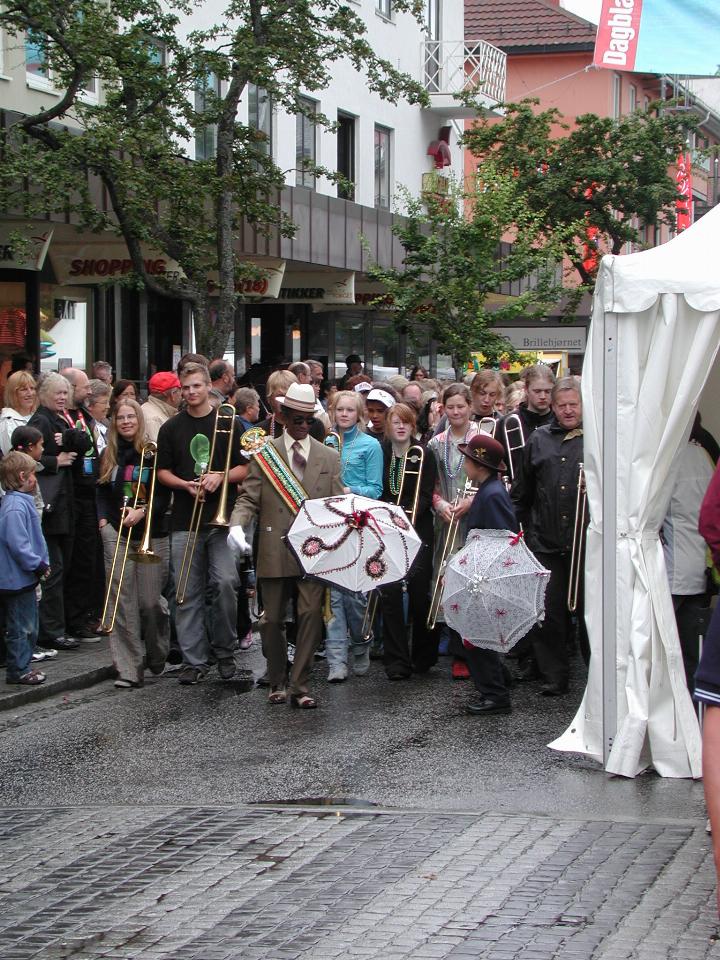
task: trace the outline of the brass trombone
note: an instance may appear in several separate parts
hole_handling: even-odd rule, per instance
[[[395,503],[401,506],[406,482],[408,477],[415,477],[415,488],[410,511],[405,510],[413,527],[416,521],[419,500],[421,476],[424,464],[425,450],[421,445],[417,444],[409,447],[404,456],[399,488]],[[370,591],[365,610],[362,628],[362,637],[365,642],[371,638],[379,599],[379,590]]]
[[[447,529],[440,561],[431,599],[426,625],[428,630],[432,630],[436,625],[441,605],[445,571],[448,562],[454,553],[460,524],[460,518],[454,515]],[[472,486],[472,481],[468,479],[465,483],[463,490],[458,492],[451,506],[457,507],[462,499],[476,492],[476,488]]]
[[[478,431],[494,438],[497,425],[497,420],[492,417],[483,417],[478,423]]]
[[[587,509],[587,496],[584,465],[581,461],[578,465],[578,474],[575,519],[573,534],[567,600],[567,608],[570,613],[574,613],[577,608],[579,595],[580,579],[583,569],[583,560],[585,533],[585,525]]]
[[[124,526],[123,522],[127,509],[137,509],[140,504],[140,496],[143,474],[146,460],[157,453],[157,444],[148,440],[142,447],[135,495],[130,506],[130,496],[123,497],[116,543],[109,573],[101,620],[98,633],[109,635],[113,631],[118,609],[130,547],[133,528]],[[139,562],[160,562],[160,558],[150,550],[150,530],[157,469],[153,469],[149,495],[146,507],[145,529],[142,541],[137,554],[131,557]],[[120,557],[121,561],[120,570],[111,611],[111,599],[113,591],[115,571]]]
[[[227,501],[236,413],[235,407],[229,403],[221,403],[217,409],[210,450],[207,462],[201,463],[200,481],[210,473],[215,454],[218,434],[228,434],[228,445],[219,505],[215,515],[208,525],[213,526],[226,527],[230,524],[227,515]],[[189,525],[187,539],[177,579],[176,601],[179,606],[184,603],[192,564],[202,522],[203,507],[205,503],[205,492],[202,486],[197,491]],[[221,421],[230,421],[229,426],[221,426]]]
[[[516,472],[513,460],[513,453],[524,448],[526,442],[521,417],[516,413],[510,413],[504,418],[503,427],[503,433],[504,443],[508,456],[508,469],[510,480],[514,481],[516,476]]]
[[[340,454],[342,453],[343,437],[338,431],[331,431],[325,436],[323,444],[335,450]]]

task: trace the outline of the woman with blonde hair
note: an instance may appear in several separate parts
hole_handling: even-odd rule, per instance
[[[101,460],[97,499],[99,524],[108,581],[119,534],[129,535],[131,546],[136,550],[142,539],[149,511],[151,514],[151,550],[159,561],[141,564],[128,559],[123,580],[118,593],[121,563],[116,564],[108,594],[109,598],[104,619],[107,626],[115,609],[115,619],[110,638],[111,655],[117,672],[116,688],[130,688],[143,686],[145,668],[155,675],[163,671],[169,647],[170,631],[168,604],[161,592],[168,576],[169,552],[165,515],[170,496],[169,488],[157,483],[151,511],[149,500],[156,457],[148,453],[143,461],[142,453],[145,436],[144,418],[139,404],[131,398],[120,398],[112,415],[105,449]]]
[[[16,427],[27,425],[38,406],[36,382],[31,372],[23,370],[11,374],[6,383],[4,393],[5,405],[0,413],[0,452],[4,457],[12,448],[11,437]]]
[[[340,438],[341,476],[345,491],[378,500],[382,493],[383,454],[379,442],[364,432],[364,401],[359,393],[345,390],[337,393],[331,412],[334,430]],[[363,639],[362,626],[367,599],[366,594],[343,591],[333,587],[331,591],[331,619],[327,626],[326,654],[329,671],[328,682],[342,682],[348,677],[348,649],[352,643],[354,674],[360,676],[366,674],[369,668],[369,641]],[[329,436],[326,442],[337,450],[336,438]]]

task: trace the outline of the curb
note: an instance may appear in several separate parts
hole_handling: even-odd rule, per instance
[[[59,693],[75,690],[82,690],[113,677],[117,670],[111,665],[107,665],[72,676],[53,680],[49,679],[44,683],[37,686],[21,688],[9,694],[0,696],[0,711],[9,710],[49,698]]]

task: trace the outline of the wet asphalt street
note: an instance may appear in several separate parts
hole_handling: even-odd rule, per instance
[[[373,662],[369,676],[334,685],[326,684],[324,662],[316,661],[314,689],[322,704],[316,712],[268,705],[265,690],[251,689],[244,679],[223,683],[213,671],[204,683],[182,688],[171,675],[148,681],[143,690],[116,690],[110,683],[0,715],[2,780],[0,803],[8,805],[123,803],[170,803],[229,804],[347,798],[387,807],[557,815],[584,818],[703,818],[702,784],[668,780],[649,774],[632,781],[606,777],[593,762],[546,749],[571,720],[582,693],[582,679],[578,675],[567,698],[541,698],[536,684],[515,686],[513,715],[479,719],[463,715],[462,706],[472,692],[470,681],[451,682],[447,657],[430,675],[404,683],[389,683],[380,665]],[[238,656],[242,670],[259,672],[263,661],[255,649]]]
[[[392,685],[376,663],[368,676],[329,687],[323,661],[315,667],[320,710],[304,712],[267,704],[267,692],[250,684],[263,665],[256,649],[239,656],[242,675],[224,684],[215,673],[197,687],[181,687],[171,674],[149,681],[143,690],[115,690],[111,682],[0,713],[0,960],[346,960],[705,960],[720,960],[711,848],[705,831],[701,784],[646,775],[631,782],[608,777],[593,763],[546,749],[571,719],[582,692],[582,676],[575,677],[568,698],[542,699],[535,684],[515,687],[513,715],[479,720],[461,712],[471,686],[450,680],[447,659],[428,677]]]

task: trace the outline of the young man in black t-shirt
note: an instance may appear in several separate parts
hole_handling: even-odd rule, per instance
[[[209,526],[216,512],[220,498],[227,453],[227,433],[219,433],[212,463],[208,464],[217,415],[209,400],[210,380],[207,367],[192,362],[186,366],[180,376],[182,396],[187,408],[163,424],[158,435],[158,480],[173,490],[171,551],[176,580],[180,579],[183,558],[196,497],[202,490],[204,499],[197,540],[187,582],[184,601],[176,607],[176,630],[184,664],[179,676],[180,684],[194,684],[204,679],[209,666],[210,644],[208,637],[212,635],[212,647],[218,658],[218,669],[222,679],[231,679],[236,669],[233,652],[237,642],[236,625],[238,577],[235,560],[227,544],[227,528]],[[240,455],[239,434],[235,431],[230,462],[229,483],[234,499],[235,488],[243,479],[247,470]],[[212,629],[206,629],[205,618],[207,588],[213,590]]]

